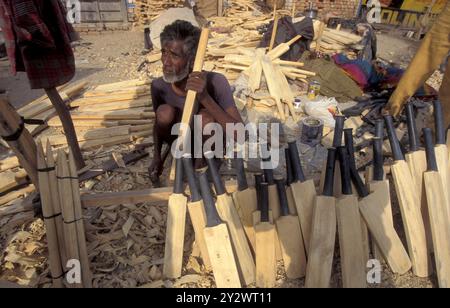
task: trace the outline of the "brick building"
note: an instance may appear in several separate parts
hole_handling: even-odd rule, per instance
[[[301,0],[285,0],[285,8],[290,9],[295,1],[295,10],[298,12],[302,12],[309,7],[309,2],[313,2],[313,7],[319,11],[319,16],[321,17],[328,14],[332,14],[338,17],[349,18],[354,17],[356,10],[357,5],[359,1],[357,0]]]

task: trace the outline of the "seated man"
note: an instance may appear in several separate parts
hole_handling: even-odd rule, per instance
[[[166,26],[160,36],[162,51],[163,77],[152,81],[151,91],[153,106],[156,116],[154,128],[154,155],[149,171],[152,182],[157,182],[162,172],[164,161],[161,155],[163,142],[170,144],[178,137],[171,135],[172,126],[181,121],[185,101],[188,89],[197,92],[198,113],[202,118],[202,128],[206,125],[213,122],[217,123],[225,130],[226,123],[240,123],[242,120],[235,104],[230,86],[224,75],[211,72],[192,72],[195,57],[201,30],[185,21],[178,20],[170,25]]]

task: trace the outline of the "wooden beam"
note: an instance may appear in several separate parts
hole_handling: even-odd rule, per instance
[[[31,180],[36,187],[38,187],[36,144],[28,131],[25,128],[15,141],[7,141],[8,144],[18,158],[21,165],[26,171]],[[12,105],[7,100],[0,100],[0,136],[10,136],[19,131],[21,120],[19,115]]]
[[[134,204],[139,203],[146,202],[153,204],[167,203],[170,196],[173,192],[173,187],[165,187],[161,188],[155,188],[142,190],[121,192],[110,192],[91,194],[85,194],[81,196],[83,207],[97,207],[117,205],[128,203]],[[231,194],[237,189],[236,181],[228,181],[225,183],[227,192]],[[185,193],[189,194],[188,188]]]

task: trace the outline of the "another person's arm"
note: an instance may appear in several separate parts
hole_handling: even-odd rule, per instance
[[[450,49],[450,3],[448,3],[424,39],[420,47],[404,75],[400,81],[395,91],[391,97],[387,106],[387,111],[391,114],[397,116],[401,111],[403,106],[406,102],[426,81],[444,60]]]

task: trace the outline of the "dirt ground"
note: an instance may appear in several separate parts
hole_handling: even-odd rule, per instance
[[[88,245],[92,254],[91,258],[95,259],[95,286],[102,287],[108,286],[135,287],[211,287],[215,285],[211,273],[206,273],[195,257],[187,258],[184,275],[179,281],[161,280],[161,269],[164,239],[164,224],[166,217],[165,206],[149,206],[145,204],[139,204],[101,209],[90,209],[86,211]],[[138,78],[149,68],[144,64],[145,56],[143,49],[144,38],[141,32],[107,32],[95,35],[83,35],[81,41],[74,43],[77,67],[76,80],[86,79],[93,85]],[[48,286],[50,281],[40,278],[48,272],[48,268],[45,264],[45,250],[42,243],[45,237],[42,220],[39,219],[24,227],[13,239],[8,239],[27,251],[27,259],[21,261],[28,262],[40,270],[36,272],[22,273],[16,275],[25,275],[22,284],[33,286]],[[381,32],[378,36],[378,54],[384,60],[406,67],[417,49],[418,42]],[[143,171],[149,162],[149,158],[138,163],[135,169],[140,171],[126,173],[105,175],[107,182],[97,181],[85,183],[86,187],[91,185],[99,191],[109,190],[113,191],[148,188],[149,182],[147,175]],[[26,76],[22,73],[14,77],[8,73],[7,63],[0,61],[0,88],[6,89],[14,106],[19,107],[44,93],[40,90],[29,91]],[[393,287],[397,288],[410,287],[437,287],[436,277],[424,278],[415,277],[411,272],[403,276],[395,275],[384,265],[380,284],[373,284],[368,287]],[[303,287],[304,279],[288,280],[280,269],[277,279],[277,287]],[[117,237],[117,233],[129,218],[133,216],[134,225],[130,232],[138,237],[131,240]],[[339,260],[335,259],[334,270],[331,285],[335,288],[341,286]],[[394,217],[400,235],[404,239],[398,206],[394,203]],[[0,280],[13,274],[18,269],[13,267],[0,269]],[[0,261],[6,254],[4,243],[0,243]],[[186,236],[189,247],[193,241],[193,234],[191,229]],[[134,252],[139,251],[141,255],[128,254],[131,245]],[[20,240],[28,236],[34,240],[25,242]],[[142,237],[152,240],[148,243],[142,243]]]

